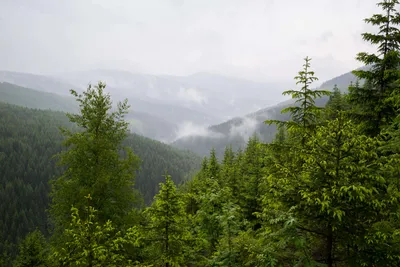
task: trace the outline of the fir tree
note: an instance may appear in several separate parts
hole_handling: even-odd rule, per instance
[[[339,113],[343,113],[343,111],[347,111],[350,109],[350,105],[348,104],[346,100],[346,96],[343,96],[336,84],[335,85],[332,93],[329,97],[329,99],[325,107],[325,118],[328,120],[332,120],[336,119],[339,115]]]
[[[16,259],[13,264],[14,267],[41,267],[52,266],[48,260],[49,252],[49,247],[45,238],[39,230],[35,230],[27,235],[24,239],[19,246],[19,253]]]
[[[65,229],[61,237],[62,241],[61,245],[53,248],[50,258],[53,266],[86,266],[91,267],[110,266],[114,267],[121,266],[127,267],[142,266],[136,261],[132,261],[129,257],[125,249],[127,246],[140,247],[141,237],[136,227],[129,228],[123,233],[115,227],[111,221],[109,220],[104,223],[99,222],[97,215],[97,211],[91,205],[92,199],[89,194],[86,198],[87,201],[86,212],[81,218],[80,212],[74,207],[71,208],[72,218],[69,224]]]
[[[284,113],[290,112],[291,116],[291,121],[287,122],[272,120],[268,120],[265,122],[269,124],[276,123],[279,125],[287,125],[288,129],[297,129],[301,135],[302,144],[304,144],[306,140],[306,136],[313,132],[319,121],[319,114],[322,108],[315,105],[315,99],[325,95],[329,95],[331,92],[324,90],[311,90],[310,85],[319,78],[314,76],[314,71],[310,71],[310,58],[306,56],[305,61],[303,66],[303,70],[298,73],[298,76],[295,77],[296,83],[302,86],[300,90],[288,90],[283,92],[283,95],[291,95],[293,99],[297,99],[295,103],[298,105],[283,109],[281,112]]]
[[[375,136],[385,127],[389,125],[396,115],[396,111],[394,107],[392,99],[393,95],[398,93],[398,81],[400,78],[400,55],[399,51],[400,45],[400,31],[398,27],[400,24],[400,13],[395,9],[399,2],[398,0],[385,0],[377,4],[382,8],[383,14],[375,14],[370,18],[365,19],[365,22],[378,27],[379,30],[377,34],[367,33],[362,34],[363,40],[377,46],[377,54],[362,52],[357,55],[357,59],[366,65],[369,69],[352,71],[357,77],[366,81],[366,85],[359,87],[349,87],[349,98],[350,102],[359,108],[363,116],[361,120],[366,122],[366,127],[365,132],[370,135]]]
[[[121,143],[126,138],[128,131],[128,123],[124,121],[124,117],[129,107],[126,100],[122,103],[118,103],[116,111],[110,112],[112,105],[110,96],[104,92],[105,84],[100,81],[94,89],[89,85],[88,89],[81,95],[71,89],[71,93],[80,104],[80,114],[67,114],[70,121],[78,126],[81,131],[75,132],[65,128],[61,128],[63,135],[67,138],[63,144],[70,148],[60,154],[60,164],[66,166],[64,174],[53,182],[51,212],[52,217],[58,227],[66,226],[69,222],[71,205],[84,213],[84,196],[90,194],[94,200],[91,205],[97,210],[100,222],[105,222],[110,219],[115,223],[119,225],[132,208],[136,197],[133,185],[135,171],[138,167],[138,157],[128,148],[122,150]],[[122,153],[125,158],[120,158]]]
[[[169,175],[165,175],[165,183],[160,184],[160,191],[155,197],[152,205],[145,212],[149,217],[149,221],[148,228],[145,228],[145,233],[148,243],[149,261],[157,266],[183,266],[185,259],[185,253],[188,249],[186,246],[190,239],[190,234],[187,223],[183,198],[177,191],[176,187]]]

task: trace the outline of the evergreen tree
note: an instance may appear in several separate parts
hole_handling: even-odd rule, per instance
[[[156,266],[182,266],[185,261],[185,253],[189,250],[187,245],[190,240],[190,233],[187,222],[183,198],[177,191],[176,187],[169,175],[165,175],[165,183],[160,184],[160,192],[155,196],[153,204],[144,212],[149,218],[149,222],[148,227],[145,227],[145,234],[148,241],[148,245],[147,249],[149,254],[149,261]]]
[[[216,152],[214,148],[213,148],[210,153],[210,156],[208,162],[208,172],[209,178],[215,179],[215,180],[219,181],[219,176],[220,166],[218,160],[216,156]]]
[[[39,230],[35,230],[27,235],[24,239],[19,246],[19,253],[16,259],[13,264],[14,267],[40,267],[51,266],[50,262],[48,261],[49,247],[45,238]]]
[[[71,207],[72,217],[71,221],[63,233],[62,238],[62,243],[59,247],[54,247],[50,259],[53,266],[86,266],[90,267],[111,266],[115,267],[120,266],[132,267],[135,266],[141,266],[137,261],[133,261],[129,258],[125,249],[128,246],[139,247],[141,240],[138,230],[134,227],[130,228],[124,233],[116,229],[112,222],[109,220],[104,223],[100,223],[97,216],[97,212],[91,205],[92,199],[89,194],[86,198],[88,202],[86,209],[86,213],[82,219],[80,213],[75,207]]]
[[[357,77],[366,81],[366,85],[359,87],[349,87],[349,101],[361,110],[362,120],[367,124],[365,131],[368,135],[376,136],[382,128],[389,126],[396,115],[392,100],[393,94],[398,94],[400,74],[400,55],[399,51],[400,45],[400,31],[398,27],[400,24],[400,13],[395,9],[399,2],[398,0],[384,0],[377,5],[382,8],[383,14],[375,14],[370,18],[365,19],[366,23],[376,26],[380,29],[377,34],[369,33],[363,33],[362,36],[365,41],[378,46],[377,50],[377,54],[362,52],[357,55],[357,59],[365,64],[370,69],[364,70],[357,70],[353,72]]]
[[[319,114],[322,108],[315,105],[315,99],[325,95],[329,95],[331,92],[324,90],[311,90],[310,85],[319,78],[314,76],[314,71],[310,71],[310,58],[306,56],[305,61],[303,66],[303,70],[298,73],[298,76],[295,77],[296,83],[302,86],[300,90],[288,90],[283,92],[283,95],[291,95],[293,99],[297,99],[295,103],[298,105],[283,109],[281,112],[285,113],[289,112],[291,115],[291,121],[285,122],[274,120],[268,120],[265,122],[269,124],[276,123],[279,125],[287,125],[288,129],[297,129],[301,135],[302,144],[305,143],[307,135],[313,132],[313,131],[319,122]]]
[[[88,89],[81,95],[71,89],[71,94],[75,96],[80,105],[80,114],[67,114],[70,121],[78,126],[81,131],[75,132],[65,128],[61,128],[63,135],[67,138],[64,143],[70,149],[60,154],[60,164],[66,166],[64,174],[53,182],[51,212],[52,217],[58,227],[66,226],[69,222],[71,205],[75,207],[78,211],[85,212],[83,208],[86,204],[83,200],[86,195],[90,194],[95,201],[91,204],[98,212],[99,221],[103,223],[110,219],[119,226],[131,209],[136,198],[133,188],[135,170],[138,168],[138,159],[131,150],[126,148],[121,153],[121,143],[126,138],[128,130],[128,123],[124,121],[124,117],[129,107],[126,100],[122,103],[118,103],[116,111],[110,112],[112,105],[110,96],[104,92],[105,84],[100,81],[94,89],[89,85]],[[125,158],[120,158],[122,153]]]
[[[396,220],[392,219],[391,214],[397,212],[399,196],[398,190],[392,187],[392,179],[385,178],[390,167],[387,160],[378,155],[379,141],[359,134],[359,130],[356,125],[344,120],[344,116],[340,116],[325,126],[317,127],[315,136],[311,137],[299,155],[298,161],[304,162],[300,171],[294,172],[290,170],[290,166],[280,166],[280,171],[273,174],[267,179],[274,194],[265,196],[273,199],[266,199],[269,208],[275,207],[284,211],[290,211],[288,218],[295,227],[297,233],[292,231],[291,235],[299,235],[298,231],[303,232],[306,242],[313,245],[308,248],[314,260],[333,266],[335,259],[349,265],[354,264],[358,266],[366,265],[391,266],[399,262],[398,238],[390,234],[397,231]],[[281,205],[270,203],[278,200]],[[391,255],[387,259],[379,255]],[[391,245],[385,247],[384,242]]]
[[[343,114],[343,111],[347,111],[350,110],[350,106],[347,102],[346,100],[346,96],[343,95],[336,85],[335,85],[332,93],[329,97],[329,99],[325,107],[325,118],[328,120],[332,120],[336,119],[339,115],[339,113]]]
[[[256,135],[252,136],[254,137],[249,138],[244,154],[243,163],[243,187],[242,192],[243,192],[241,204],[243,208],[244,213],[247,220],[252,223],[254,228],[258,229],[260,225],[259,224],[257,219],[255,213],[261,212],[261,197],[263,194],[263,189],[262,178],[264,175],[263,170],[264,164],[263,159],[264,151]]]

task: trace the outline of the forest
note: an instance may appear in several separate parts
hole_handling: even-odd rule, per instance
[[[177,156],[170,162],[171,153],[156,160],[173,164],[156,169],[151,151],[162,145],[144,146],[141,154],[137,144],[145,141],[130,134],[124,117],[130,107],[127,101],[120,102],[113,110],[110,95],[105,93],[105,84],[101,82],[80,94],[71,90],[80,108],[78,113],[68,114],[52,112],[25,109],[6,105],[2,106],[0,134],[10,138],[0,144],[4,153],[0,153],[1,177],[13,177],[0,183],[0,209],[3,215],[1,221],[3,254],[0,263],[5,266],[308,266],[400,266],[400,132],[400,13],[396,10],[399,0],[385,0],[378,3],[383,13],[373,15],[364,21],[378,29],[376,33],[362,33],[362,39],[377,48],[375,53],[359,52],[356,58],[366,67],[353,71],[359,80],[351,84],[345,94],[336,88],[332,91],[311,89],[317,78],[311,66],[312,58],[306,57],[302,68],[294,78],[298,88],[283,92],[296,100],[296,105],[284,108],[281,113],[291,115],[289,120],[269,120],[264,123],[276,126],[277,131],[273,142],[263,143],[255,136],[249,139],[245,149],[234,152],[231,146],[226,147],[223,159],[218,160],[214,149],[204,158],[198,171],[189,179],[175,178],[196,168],[195,158]],[[158,187],[153,181],[146,184],[149,174],[136,175],[141,159],[146,165],[142,168],[157,175],[165,174]],[[153,190],[155,195],[152,201],[143,201],[143,190]],[[315,104],[323,96],[330,97],[324,108]],[[18,241],[18,248],[4,250]],[[56,125],[63,120],[60,131]]]

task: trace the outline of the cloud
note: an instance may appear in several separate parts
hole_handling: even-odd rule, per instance
[[[255,132],[259,123],[257,120],[251,118],[245,117],[244,117],[240,125],[236,126],[232,126],[230,130],[230,135],[233,136],[241,136],[244,140],[248,140]]]
[[[178,129],[176,132],[176,139],[179,139],[184,137],[193,136],[209,137],[214,138],[219,138],[223,137],[223,135],[212,131],[207,128],[209,127],[205,125],[201,125],[193,124],[195,123],[188,121],[186,121],[178,125]]]
[[[188,104],[192,103],[201,104],[206,104],[207,102],[207,98],[200,92],[194,88],[188,88],[180,87],[178,93],[177,92],[177,97],[184,101]]]
[[[364,31],[364,18],[368,17],[378,10],[374,0],[355,1],[341,0],[292,0],[282,1],[260,0],[247,1],[237,0],[209,0],[195,1],[173,0],[150,0],[146,1],[124,0],[111,1],[107,0],[86,1],[76,0],[38,0],[34,1],[14,0],[2,0],[0,13],[2,28],[2,40],[0,44],[0,69],[40,73],[62,72],[92,68],[95,64],[99,68],[110,68],[132,68],[152,73],[185,75],[201,71],[215,72],[226,75],[265,81],[290,81],[302,65],[302,58],[306,56],[325,58],[325,64],[337,64],[336,69],[350,70],[358,66],[358,62],[354,59],[355,53],[366,49],[359,35]],[[333,71],[325,75],[330,77],[340,74]],[[354,40],[353,35],[359,36],[359,40]],[[330,53],[332,57],[326,57]]]

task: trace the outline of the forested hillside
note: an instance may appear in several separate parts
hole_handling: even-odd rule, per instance
[[[30,192],[40,192],[45,185],[29,186],[29,175],[25,174],[31,164],[44,165],[37,174],[46,174],[53,164],[45,164],[47,149],[50,155],[63,137],[65,149],[56,158],[60,166],[51,181],[48,228],[52,229],[50,235],[43,228],[31,232],[20,242],[17,256],[11,259],[4,254],[0,263],[6,266],[122,266],[128,267],[173,266],[284,266],[333,267],[362,266],[400,266],[400,131],[400,17],[398,0],[386,0],[378,3],[382,13],[373,15],[364,21],[380,29],[374,33],[363,33],[362,38],[376,48],[376,53],[359,52],[356,59],[368,67],[352,71],[357,78],[365,81],[352,83],[345,94],[337,86],[332,90],[314,89],[313,85],[318,79],[308,55],[293,81],[299,87],[282,92],[292,97],[294,103],[280,108],[282,117],[265,119],[263,123],[276,127],[277,131],[271,142],[266,143],[255,136],[248,139],[245,149],[236,152],[230,147],[225,148],[223,158],[219,160],[214,149],[202,161],[200,170],[192,178],[177,186],[170,171],[164,177],[152,202],[147,206],[138,205],[141,199],[132,187],[140,179],[135,177],[140,157],[147,157],[124,145],[141,142],[130,138],[125,116],[129,109],[128,101],[119,102],[116,109],[112,109],[111,97],[104,92],[105,84],[101,82],[80,94],[70,91],[80,105],[79,113],[69,115],[61,134],[57,134],[56,127],[45,127],[49,121],[51,126],[62,113],[36,111],[4,105],[6,122],[16,120],[18,113],[23,118],[21,124],[11,123],[13,128],[8,129],[5,123],[0,124],[7,150],[13,152],[13,156],[3,155],[1,163],[7,166],[1,169],[17,177],[1,188],[8,192],[0,196],[12,196],[15,204],[8,199],[2,199],[1,205],[14,207],[15,221],[5,216],[14,226],[13,230],[22,235],[20,221],[29,223],[33,219],[26,215],[35,209],[42,217],[45,213],[26,200]],[[30,143],[40,144],[35,152],[30,152]],[[158,161],[163,162],[174,157],[169,154]],[[33,155],[34,161],[24,157],[24,153]],[[189,163],[176,166],[183,169]],[[49,139],[37,138],[40,134]],[[5,222],[1,227],[10,227]]]
[[[273,125],[265,125],[264,121],[268,119],[285,120],[291,119],[288,114],[282,114],[281,110],[292,105],[295,102],[291,100],[290,101],[286,101],[275,106],[269,107],[247,115],[243,117],[238,117],[219,124],[208,127],[208,133],[205,135],[198,135],[186,136],[176,140],[171,144],[174,146],[181,149],[187,149],[196,153],[202,156],[206,156],[213,147],[216,151],[217,157],[221,158],[223,155],[225,147],[232,145],[233,150],[236,151],[242,147],[243,150],[249,137],[256,135],[262,142],[271,142],[276,134],[276,127]],[[316,100],[316,105],[323,107],[327,102],[329,97],[323,97]],[[334,86],[333,84],[332,87],[326,87],[333,91]],[[331,82],[337,81],[335,78]]]
[[[65,114],[61,112],[24,108],[6,104],[0,102],[0,214],[2,214],[0,221],[0,251],[5,251],[8,242],[14,244],[36,227],[44,233],[48,233],[48,216],[46,212],[49,202],[48,194],[50,190],[49,180],[62,174],[62,168],[57,167],[52,157],[62,150],[62,143],[63,138],[58,128],[59,126],[72,127]],[[178,183],[186,179],[189,174],[200,167],[200,159],[191,153],[179,151],[164,144],[135,134],[130,134],[124,142],[141,158],[141,169],[137,171],[135,187],[141,192],[147,204],[151,202],[152,198],[158,190],[158,185],[166,171],[174,176],[174,180]]]
[[[0,82],[0,102],[3,102],[30,108],[43,109],[48,109],[56,111],[75,112],[78,110],[78,105],[72,97],[47,92],[39,91],[32,89],[5,82]],[[127,115],[127,119],[130,124],[130,130],[138,134],[154,139],[166,142],[174,139],[177,129],[176,125],[170,122],[164,120],[159,117],[143,112],[139,112],[136,110],[137,106],[134,106]]]
[[[39,109],[50,109],[55,111],[74,112],[78,111],[78,107],[73,98],[66,96],[58,95],[53,93],[43,92],[23,87],[13,84],[5,82],[0,82],[0,102],[3,102],[25,107]]]

